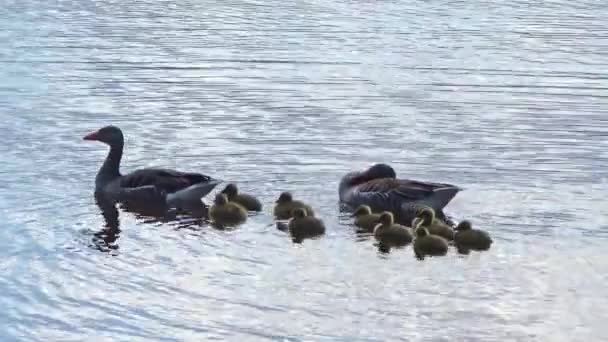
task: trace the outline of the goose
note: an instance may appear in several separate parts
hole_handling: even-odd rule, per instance
[[[84,140],[101,142],[106,144],[110,147],[108,155],[98,172],[95,179],[95,192],[107,198],[117,202],[127,202],[132,201],[152,205],[163,205],[174,207],[196,203],[201,203],[201,198],[210,192],[222,181],[200,173],[178,171],[169,169],[155,168],[143,168],[124,175],[120,172],[120,166],[124,145],[124,137],[120,128],[111,125],[106,126],[83,137]]]
[[[440,220],[446,220],[442,210],[461,189],[454,185],[443,183],[436,183],[397,178],[395,171],[390,165],[381,163],[373,165],[366,170],[350,172],[343,176],[339,185],[339,201],[354,209],[362,204],[369,205],[374,212],[391,211],[395,216],[396,222],[407,225],[411,223],[421,205],[432,208]]]

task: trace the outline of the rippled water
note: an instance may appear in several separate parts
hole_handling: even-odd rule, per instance
[[[608,7],[601,1],[296,1],[181,1],[4,1],[0,9],[0,207],[2,215],[0,234],[0,340],[163,340],[385,340],[582,341],[607,339],[608,262],[602,257],[608,242],[607,170],[608,154]],[[496,243],[489,252],[416,261],[410,247],[380,255],[372,239],[356,236],[348,218],[338,212],[337,183],[343,173],[380,161],[391,163],[403,177],[455,183],[465,188],[446,209],[455,218],[468,218],[491,233]],[[81,141],[82,135],[109,123],[122,127],[127,137],[123,171],[153,165],[199,171],[239,183],[243,190],[260,196],[268,210],[233,232],[176,222],[154,222],[120,211],[120,234],[104,236],[105,221],[93,198],[93,178],[106,152],[105,146]],[[269,211],[273,200],[284,189],[313,204],[329,227],[325,237],[295,245],[273,226]]]

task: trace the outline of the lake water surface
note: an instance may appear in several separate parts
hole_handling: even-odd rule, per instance
[[[462,1],[231,0],[227,1],[6,1],[0,10],[0,341],[185,341],[221,340],[350,341],[598,341],[608,339],[608,261],[604,256],[608,242],[608,5],[603,1],[466,0]],[[375,162],[391,163],[402,177],[452,183],[466,188],[448,205],[447,212],[458,219],[467,218],[492,234],[495,242],[490,252],[459,256],[452,249],[447,257],[417,261],[409,247],[382,255],[369,237],[358,236],[338,207],[337,184],[343,174]],[[104,231],[107,223],[93,199],[93,179],[107,151],[104,145],[82,141],[82,135],[108,124],[119,125],[127,135],[123,171],[146,166],[162,166],[202,172],[231,181],[262,199],[267,209],[236,230],[222,231],[185,222],[157,222],[120,211],[118,235]],[[272,225],[271,206],[281,190],[312,203],[329,228],[325,237],[295,245]]]

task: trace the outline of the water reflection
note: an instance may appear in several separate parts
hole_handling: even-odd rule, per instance
[[[104,228],[93,234],[92,243],[93,243],[92,247],[102,252],[111,252],[119,249],[117,242],[120,236],[120,226],[118,210],[113,202],[99,193],[95,191],[95,201],[100,210],[105,223]]]
[[[128,213],[132,214],[144,224],[165,223],[175,223],[175,230],[185,229],[198,230],[202,227],[208,224],[208,206],[202,202],[198,205],[191,205],[186,208],[175,209],[157,205],[140,202],[117,203],[112,199],[105,196],[100,192],[95,192],[94,197],[105,223],[103,228],[93,234],[92,243],[91,247],[102,252],[116,252],[119,248],[117,241],[120,237],[121,229],[120,230],[119,208]]]
[[[383,243],[381,242],[377,242],[379,243],[375,243],[375,245],[378,249],[378,252],[382,254],[386,254],[390,253],[391,249],[391,246]]]

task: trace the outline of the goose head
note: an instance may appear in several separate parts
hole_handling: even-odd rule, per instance
[[[393,168],[387,164],[379,163],[378,164],[374,164],[368,168],[362,171],[356,171],[350,172],[343,176],[340,182],[339,187],[339,192],[341,199],[345,194],[351,187],[374,179],[385,178],[396,178],[396,174]]]
[[[83,140],[99,141],[111,146],[118,146],[124,144],[124,137],[122,132],[119,127],[114,126],[110,125],[102,128],[96,131],[90,133],[83,137]]]
[[[370,180],[382,178],[396,178],[396,173],[392,167],[386,164],[380,163],[373,165],[363,172],[363,174],[367,180]]]

